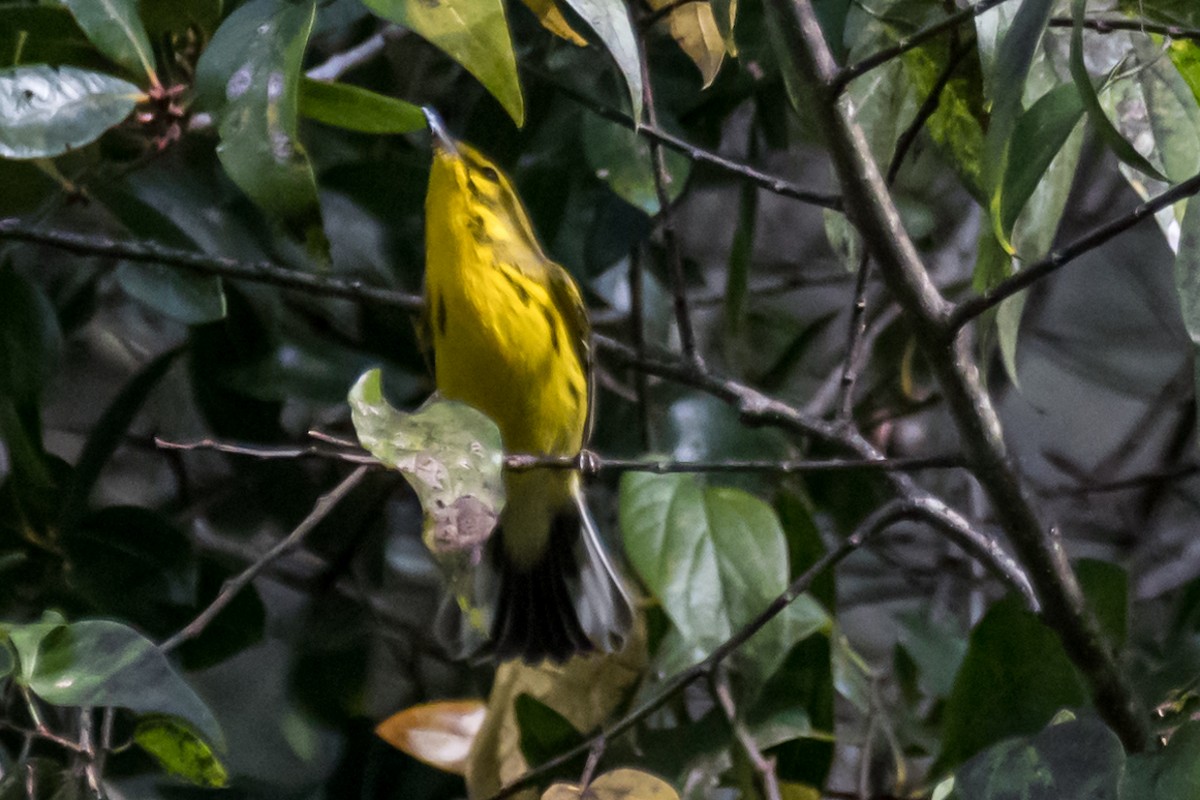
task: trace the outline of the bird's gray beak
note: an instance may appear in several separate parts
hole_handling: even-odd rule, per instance
[[[440,115],[431,107],[423,105],[422,110],[428,124],[434,147],[448,152],[457,157],[458,151],[455,140],[450,136]]]

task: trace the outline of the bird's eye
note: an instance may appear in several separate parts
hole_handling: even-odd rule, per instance
[[[489,166],[483,166],[480,170],[481,174],[488,180],[494,182],[499,182],[499,176],[496,170]]]

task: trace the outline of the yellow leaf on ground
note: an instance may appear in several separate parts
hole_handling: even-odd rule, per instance
[[[517,661],[503,663],[497,671],[484,724],[475,740],[468,762],[466,775],[469,797],[488,797],[529,770],[520,748],[520,735],[513,703],[520,694],[528,694],[561,714],[578,731],[586,735],[596,730],[622,706],[644,673],[648,657],[644,622],[639,617],[624,650],[618,653],[577,656],[559,667],[548,662],[533,667]],[[536,791],[515,795],[519,798],[537,797]]]
[[[711,4],[706,0],[693,0],[679,5],[667,15],[666,21],[670,34],[700,70],[705,88],[709,86],[716,77],[726,53],[726,43],[716,22]],[[676,0],[649,0],[649,4],[655,11],[670,5]]]
[[[587,41],[572,28],[559,8],[555,5],[554,0],[523,0],[524,4],[535,14],[544,28],[563,39],[581,47],[586,46]]]
[[[486,707],[481,700],[435,702],[414,706],[397,713],[380,723],[376,728],[375,733],[394,747],[435,768],[461,775],[465,775],[468,753],[485,719]]]
[[[636,769],[622,768],[603,774],[591,782],[586,789],[578,785],[563,783],[554,784],[543,794],[541,800],[580,800],[585,797],[589,800],[679,800],[679,795],[671,785],[656,776]]]

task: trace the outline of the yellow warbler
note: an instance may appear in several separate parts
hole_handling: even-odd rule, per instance
[[[442,396],[472,405],[497,423],[507,452],[559,456],[577,454],[583,445],[589,421],[591,378],[588,352],[589,322],[578,288],[568,273],[544,254],[521,202],[508,178],[476,149],[450,138],[436,113],[426,110],[435,149],[426,202],[426,315],[432,335],[437,387]],[[583,499],[578,471],[547,468],[505,473],[506,504],[483,567],[498,570],[499,580],[489,629],[496,657],[562,661],[577,652],[619,650],[632,621],[632,609],[620,579],[607,559]]]

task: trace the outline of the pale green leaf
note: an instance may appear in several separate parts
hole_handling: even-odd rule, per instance
[[[22,159],[53,157],[88,144],[125,119],[143,97],[142,91],[131,83],[108,75],[68,66],[56,68],[44,65],[0,68],[0,157]]]
[[[621,0],[562,0],[587,23],[602,41],[620,70],[629,91],[633,119],[640,124],[643,110],[643,89],[641,63],[635,34],[626,3]]]
[[[305,78],[300,85],[299,112],[305,117],[330,125],[365,133],[384,134],[405,133],[425,128],[426,121],[420,108],[410,103],[349,84],[318,81]]]
[[[62,0],[92,43],[106,56],[133,74],[142,74],[153,82],[157,82],[153,53],[147,33],[139,16],[137,0]]]
[[[501,104],[519,127],[524,123],[524,102],[516,67],[516,62],[503,2],[499,0],[364,0],[366,6],[379,16],[407,27],[443,51],[474,76]]]
[[[169,773],[185,779],[194,784],[209,788],[219,788],[228,785],[227,770],[208,743],[194,733],[189,726],[172,717],[152,715],[138,721],[134,734],[134,741],[147,752]]]

